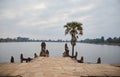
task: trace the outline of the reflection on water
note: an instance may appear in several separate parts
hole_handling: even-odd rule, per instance
[[[95,63],[96,62],[98,57],[101,57],[102,61],[102,63],[120,63],[120,47],[118,46],[103,45],[87,44],[81,43],[77,43],[77,45],[75,47],[75,51],[78,51],[78,57],[76,58],[80,59],[81,56],[84,56],[84,61],[87,62],[91,62]],[[25,57],[34,57],[34,53],[37,53],[39,55],[41,49],[40,45],[41,47],[41,42],[16,42],[12,43],[0,43],[0,62],[8,62],[10,61],[10,57],[13,56],[14,56],[15,60],[15,62],[19,62],[20,59],[19,58],[21,53],[23,53]],[[60,43],[46,42],[46,49],[48,49],[50,53],[50,56],[53,57],[62,57],[62,53],[64,52],[64,44],[66,43]],[[70,56],[71,54],[71,49],[72,51],[71,46],[69,42],[68,45],[70,52]]]

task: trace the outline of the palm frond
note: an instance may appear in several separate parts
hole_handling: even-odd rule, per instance
[[[83,35],[83,31],[81,29],[79,34]]]
[[[69,33],[71,29],[68,27],[67,27],[65,31],[65,35]]]
[[[71,21],[73,22],[69,22],[65,25],[63,26],[66,28],[65,33],[66,34],[70,33],[71,35],[75,35],[79,33],[80,34],[82,35],[83,34],[82,31],[83,29],[81,25],[83,24],[75,21]]]
[[[69,25],[64,25],[65,28],[69,27],[67,26]]]

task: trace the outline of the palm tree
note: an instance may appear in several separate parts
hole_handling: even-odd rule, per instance
[[[74,57],[74,47],[76,44],[76,40],[77,42],[78,35],[82,35],[83,34],[82,30],[83,32],[83,29],[81,25],[83,24],[75,21],[71,21],[73,22],[69,22],[65,25],[63,26],[66,28],[65,32],[65,36],[66,34],[70,34],[71,35],[71,39],[72,51],[72,57]]]

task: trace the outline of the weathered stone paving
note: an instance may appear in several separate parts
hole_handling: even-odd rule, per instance
[[[92,64],[82,63],[78,63],[74,60],[73,60],[70,58],[60,58],[44,57],[39,57],[37,58],[36,58],[32,61],[29,63],[0,63],[0,77],[10,76],[27,77],[72,77],[89,76],[106,76],[104,77],[109,76],[120,76],[120,67],[116,67],[108,64]]]

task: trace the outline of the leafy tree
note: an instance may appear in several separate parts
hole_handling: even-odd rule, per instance
[[[106,40],[108,43],[112,43],[113,41],[114,40],[110,37]]]
[[[104,41],[104,36],[102,36],[101,39],[101,43],[104,43],[105,39]]]
[[[76,40],[77,42],[78,35],[82,35],[83,34],[82,30],[83,32],[83,29],[81,25],[83,24],[75,21],[72,22],[68,22],[65,26],[64,24],[64,28],[66,28],[65,32],[65,36],[66,34],[70,34],[71,35],[71,39],[72,51],[72,58],[74,55],[74,47],[76,44]]]

